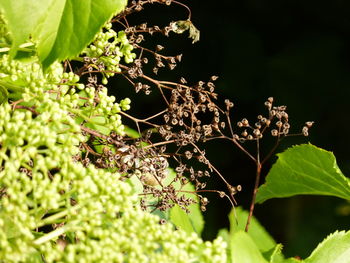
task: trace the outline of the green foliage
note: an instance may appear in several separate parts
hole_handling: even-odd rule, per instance
[[[232,263],[266,263],[269,261],[266,261],[260,252],[257,246],[249,235],[243,231],[242,232],[241,230],[236,232],[231,236],[230,247],[232,258]]]
[[[335,263],[345,263],[349,262],[350,258],[350,231],[347,232],[343,231],[338,232],[338,231],[328,236],[324,241],[322,241],[319,245],[305,261],[305,263],[326,263],[330,262]]]
[[[261,252],[266,252],[271,250],[275,248],[277,244],[267,231],[264,228],[254,216],[251,221],[248,233],[255,243]],[[245,229],[245,225],[248,217],[248,212],[244,210],[240,207],[237,207],[235,214],[233,209],[229,215],[230,225],[230,233],[234,233]]]
[[[301,262],[308,263],[324,263],[328,262],[337,263],[345,263],[349,262],[350,250],[350,231],[337,231],[329,236],[323,241],[322,241],[306,260],[299,260],[292,258],[284,259],[282,252],[282,245],[275,242],[268,233],[254,217],[252,219],[251,226],[247,234],[244,230],[244,225],[242,221],[247,219],[248,212],[238,207],[237,213],[238,226],[233,216],[234,212],[231,210],[230,219],[230,231],[224,230],[220,230],[220,235],[229,245],[227,249],[229,262],[236,263],[240,262],[284,263]]]
[[[79,54],[93,39],[96,34],[109,19],[115,14],[123,10],[127,2],[126,0],[103,0],[99,1],[73,0],[51,0],[29,1],[21,0],[17,1],[5,0],[0,3],[0,9],[4,14],[7,25],[13,40],[10,53],[13,56],[17,53],[18,47],[25,42],[29,40],[29,35],[37,45],[37,51],[42,65],[46,68],[56,60],[62,60],[67,58],[71,58]]]
[[[183,209],[182,209],[177,205],[176,205],[171,209],[170,214],[170,218],[172,223],[173,223],[179,228],[190,234],[194,232],[194,229],[192,225],[189,217]]]
[[[123,174],[109,162],[105,167],[82,161],[82,156],[91,150],[95,158],[107,155],[115,159],[114,151],[119,151],[127,157],[126,150],[121,148],[128,146],[115,139],[127,135],[131,138],[139,138],[140,134],[122,124],[121,115],[130,108],[131,101],[128,97],[116,103],[116,97],[108,95],[107,79],[121,72],[120,62],[131,63],[136,57],[125,31],[115,32],[108,20],[125,7],[127,0],[75,1],[71,0],[13,1],[5,0],[0,3],[0,189],[0,262],[195,262],[272,263],[301,262],[291,258],[286,260],[282,254],[282,245],[276,243],[256,219],[252,218],[248,234],[243,231],[249,213],[240,208],[230,214],[230,230],[221,230],[218,238],[211,242],[199,238],[205,224],[200,210],[204,210],[208,200],[199,194],[204,185],[196,179],[197,186],[178,180],[178,174],[165,166],[166,176],[159,179],[149,171],[143,172],[137,167],[139,174],[132,173],[127,168]],[[311,145],[294,146],[280,155],[270,172],[264,185],[260,187],[256,201],[260,203],[270,198],[306,194],[331,195],[350,200],[350,182],[338,168],[334,157],[331,153]],[[305,263],[348,262],[350,255],[350,232],[338,231],[324,240],[306,260],[300,261]],[[153,193],[161,193],[166,188],[168,192],[167,199],[180,197],[180,201],[174,207],[170,201],[168,211],[147,212],[138,204],[144,200],[140,198],[147,183]],[[60,62],[67,58],[73,58],[79,62],[84,62],[90,73],[95,70],[101,73],[102,84],[94,85],[99,82],[97,76],[89,76],[86,85],[77,73],[68,72]],[[189,30],[194,43],[199,39],[199,32],[188,19],[174,22],[168,29],[178,33]],[[152,159],[144,152],[145,156],[139,158],[138,166],[143,160],[153,161],[152,168],[159,167],[160,159]],[[155,204],[159,196],[150,195],[150,204]],[[86,144],[90,141],[97,142],[93,151]],[[143,141],[136,147],[151,146]],[[158,56],[159,68],[164,66]],[[200,153],[203,163],[208,160]],[[115,148],[104,148],[111,143]],[[226,101],[227,109],[233,103]],[[238,190],[232,187],[232,196]],[[32,43],[24,43],[30,40],[35,43],[35,49]],[[185,202],[194,204],[187,208]],[[224,192],[212,191],[224,196]],[[272,101],[268,105],[272,110]]]
[[[153,213],[157,215],[163,219],[172,223],[177,228],[183,230],[189,234],[196,233],[200,236],[204,227],[204,220],[201,211],[199,203],[195,203],[188,207],[188,214],[183,209],[176,205],[167,211],[157,211]],[[168,186],[172,185],[176,190],[183,191],[183,195],[187,198],[192,197],[193,199],[193,194],[191,194],[194,190],[193,184],[187,184],[183,186],[178,182],[172,184],[176,174],[174,170],[169,168],[167,171],[167,176],[163,182],[164,186]],[[128,181],[133,187],[136,193],[141,194],[143,189],[141,182],[133,175]],[[155,198],[151,198],[149,203],[156,202]],[[198,198],[195,199],[198,201]]]
[[[336,163],[336,159],[332,153],[316,147],[312,145],[295,146],[278,155],[278,159],[271,169],[266,179],[266,183],[259,188],[256,200],[257,203],[261,203],[270,198],[276,198],[287,197],[300,194],[321,195],[326,195],[339,197],[345,199],[350,200],[350,180],[343,175]]]
[[[95,58],[96,60],[95,64],[102,64],[105,66],[106,72],[104,72],[103,84],[107,84],[107,78],[115,75],[115,73],[121,72],[119,64],[123,56],[126,63],[131,63],[136,56],[136,54],[131,52],[133,50],[133,46],[130,44],[124,31],[116,32],[111,28],[113,24],[107,24],[105,27],[106,32],[99,32],[96,36],[92,44],[87,47],[83,52],[84,55],[91,58]]]
[[[170,218],[171,222],[181,229],[182,228],[186,229],[186,232],[194,232],[200,235],[204,227],[204,220],[201,211],[199,203],[195,203],[189,207],[189,213],[185,213],[184,211],[180,211],[178,206],[173,207],[170,211]],[[192,192],[194,191],[194,187],[192,184],[188,184],[181,186],[180,182],[176,182],[174,186],[175,188],[180,189],[184,192],[183,195],[188,198],[193,197]],[[176,174],[171,168],[165,182],[169,184],[173,180]],[[198,201],[198,198],[195,199]]]
[[[2,102],[0,109],[0,257],[3,262],[226,262],[225,250],[226,244],[219,238],[213,242],[204,242],[194,233],[190,234],[181,230],[175,231],[172,224],[160,224],[158,216],[142,211],[137,204],[138,198],[136,192],[128,183],[121,180],[118,172],[107,169],[98,169],[92,165],[77,162],[75,157],[81,152],[80,147],[88,140],[88,136],[82,134],[82,129],[94,128],[99,132],[109,134],[112,130],[122,135],[124,131],[119,112],[130,108],[130,99],[127,98],[116,104],[115,97],[108,95],[105,87],[94,88],[80,83],[79,76],[71,72],[65,74],[61,63],[55,62],[43,72],[40,61],[46,66],[57,59],[76,54],[78,49],[57,40],[62,36],[72,36],[76,27],[68,27],[71,23],[69,15],[64,13],[70,10],[80,18],[90,20],[89,13],[76,2],[71,5],[66,3],[62,21],[55,22],[65,26],[65,34],[60,35],[60,29],[55,44],[42,43],[48,49],[52,48],[47,56],[40,59],[35,55],[26,61],[13,60],[11,56],[4,54],[0,57],[0,73]],[[90,10],[103,13],[102,17],[108,18],[119,9],[112,5],[108,7],[101,1]],[[28,37],[29,31],[35,35],[35,25],[29,24],[20,35],[13,35],[15,39],[11,55],[22,41]],[[95,28],[100,28],[101,17],[86,24],[93,23],[92,31],[89,27],[89,34],[95,34]],[[14,14],[14,5],[4,2],[7,8],[5,14]],[[22,12],[28,15],[35,4],[27,4]],[[61,50],[66,48],[72,53],[61,53],[54,49],[57,44]],[[129,54],[130,48],[121,49],[117,56]],[[12,104],[7,101],[10,96],[19,100]],[[128,47],[127,39],[122,38],[122,45]],[[38,38],[38,52],[47,52],[40,49],[40,38]],[[97,36],[102,38],[108,31]],[[82,40],[86,42],[88,38],[84,36]],[[15,19],[11,17],[9,25]],[[22,24],[28,17],[24,16]]]
[[[246,261],[241,262],[253,262],[257,260],[256,262],[267,262],[276,263],[283,262],[284,258],[280,252],[282,247],[279,243],[278,245],[265,229],[254,216],[252,219],[248,233],[243,232],[245,228],[245,224],[248,217],[248,212],[239,207],[234,210],[232,210],[229,216],[230,222],[230,230],[221,230],[219,235],[229,244],[227,251],[228,253],[229,262],[240,262],[244,257]],[[243,239],[244,241],[240,245],[238,239]]]
[[[5,101],[7,101],[8,97],[8,92],[6,88],[6,87],[3,86],[1,82],[0,83],[0,104],[1,104]]]

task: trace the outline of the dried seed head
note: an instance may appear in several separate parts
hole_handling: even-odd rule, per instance
[[[253,133],[255,137],[256,136],[257,137],[261,134],[259,129],[254,129]]]
[[[305,125],[302,129],[302,133],[304,136],[308,136],[309,135],[308,131],[308,127],[306,126]]]
[[[264,105],[270,110],[271,110],[272,106],[272,104],[268,101],[266,101]]]
[[[245,118],[243,118],[241,122],[243,125],[244,126],[246,127],[249,126],[249,123],[247,119]]]
[[[200,198],[202,199],[200,200],[202,205],[204,205],[204,206],[208,204],[209,202],[207,198],[206,197],[202,197],[204,198]]]
[[[186,151],[185,154],[185,155],[187,159],[191,159],[192,157],[192,153],[190,151]]]
[[[248,132],[245,130],[240,134],[244,137],[247,137],[248,136]]]
[[[175,58],[179,61],[177,62],[181,62],[182,58],[182,54],[177,55]]]
[[[285,129],[289,129],[290,128],[290,124],[287,122],[286,121],[283,125],[284,130]]]
[[[159,224],[163,225],[166,224],[167,221],[164,219],[160,219]]]
[[[157,51],[160,51],[164,49],[164,47],[160,45],[157,45],[156,48]]]
[[[314,122],[313,121],[309,121],[304,124],[309,128],[311,128],[312,127]]]
[[[271,131],[271,135],[274,136],[278,136],[279,133],[278,130],[274,129],[272,130]]]
[[[282,127],[283,123],[281,121],[277,121],[276,124],[277,127],[280,128]]]
[[[225,98],[225,102],[227,109],[228,109],[232,108],[234,105],[230,100],[226,99]]]

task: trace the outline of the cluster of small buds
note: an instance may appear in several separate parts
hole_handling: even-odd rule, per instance
[[[107,84],[108,80],[106,79],[113,76],[117,73],[121,72],[119,65],[122,57],[126,63],[132,63],[136,56],[136,54],[132,52],[133,50],[133,45],[130,44],[126,34],[124,31],[115,32],[111,27],[113,26],[109,22],[104,28],[105,32],[102,31],[95,36],[95,41],[83,51],[85,68],[90,72],[95,71],[103,72],[103,84]]]
[[[106,130],[113,130],[120,134],[124,134],[124,126],[122,123],[119,113],[130,109],[131,99],[126,98],[117,103],[115,96],[109,96],[107,88],[103,85],[99,84],[96,76],[92,76],[88,77],[88,83],[85,85],[79,83],[75,83],[75,85],[78,89],[82,88],[79,92],[73,87],[65,83],[78,80],[78,76],[70,72],[63,74],[63,84],[58,85],[58,89],[56,89],[59,95],[59,100],[65,104],[67,110],[77,117],[77,122],[81,124],[80,118],[91,124],[103,126]]]
[[[76,91],[75,87],[76,88],[79,90],[83,90],[85,86],[81,83],[79,83],[80,79],[80,77],[72,72],[65,72],[62,74],[62,78],[61,83],[63,84],[58,86],[62,94],[66,94],[69,89],[69,91],[70,94],[74,94]]]
[[[43,143],[48,147],[45,153],[37,152],[35,157],[30,151],[30,158],[34,160],[32,169],[33,173],[31,178],[17,171],[14,166],[15,160],[10,159],[6,160],[4,169],[0,174],[6,178],[3,182],[8,194],[0,199],[4,211],[9,217],[1,217],[0,225],[8,224],[7,220],[11,220],[20,235],[14,235],[7,230],[0,229],[2,249],[0,253],[2,259],[10,261],[27,261],[31,255],[25,252],[36,248],[48,262],[60,261],[65,262],[73,262],[79,259],[88,262],[95,262],[121,260],[142,260],[145,256],[169,262],[175,260],[182,262],[195,258],[200,259],[204,262],[211,262],[206,257],[207,253],[211,253],[217,257],[224,258],[225,250],[220,248],[224,243],[218,240],[215,244],[206,243],[209,251],[202,249],[203,243],[196,235],[189,238],[185,232],[173,230],[170,224],[159,225],[157,217],[141,211],[133,206],[135,198],[132,194],[130,186],[126,183],[121,182],[116,174],[111,174],[101,169],[97,170],[92,166],[85,168],[78,164],[72,162],[70,157],[71,151],[64,151],[65,155],[61,156],[59,172],[52,175],[52,179],[45,180],[40,172],[46,169],[52,170],[46,164],[38,161],[40,156],[48,157],[64,149],[62,144],[49,146]],[[1,108],[2,113],[6,113],[1,120],[6,120],[0,127],[5,127],[3,134],[8,134],[9,119],[18,122],[30,117],[20,112],[15,112],[12,117],[7,117],[11,112],[11,107],[4,104]],[[15,153],[20,145],[16,144],[7,146],[1,138],[1,151],[7,150],[11,151],[11,157],[19,161],[18,167],[26,163],[26,152],[22,152],[21,159]],[[62,215],[67,215],[63,225],[50,229],[50,224],[55,222],[55,218],[60,219],[59,214],[49,213],[58,208],[57,205],[68,210]],[[48,232],[36,237],[30,233],[43,224],[47,225]],[[54,246],[49,243],[50,239],[60,236],[64,243],[64,247]],[[71,231],[79,240],[78,244],[61,234]],[[49,215],[41,219],[35,213],[42,213],[42,207]],[[25,131],[33,131],[32,127],[27,127],[29,122],[20,124]],[[46,131],[46,125],[39,125],[35,132]],[[72,201],[65,196],[74,196],[76,205],[71,206]],[[165,245],[168,249],[158,251],[159,244]],[[35,141],[27,137],[29,149]],[[181,246],[181,257],[173,252],[179,250]],[[40,133],[40,137],[51,136],[53,135]],[[33,210],[31,214],[26,213],[27,209]],[[33,122],[42,122],[37,117]],[[29,200],[31,191],[34,199]],[[53,201],[58,198],[56,206]],[[105,220],[109,222],[106,229]],[[15,246],[10,245],[10,239]]]
[[[9,46],[10,46],[12,41],[11,40],[10,32],[8,31],[6,23],[4,17],[2,13],[0,13],[0,41],[1,43],[5,43]]]
[[[185,231],[174,230],[171,224],[159,224],[159,217],[150,214],[135,206],[137,196],[129,184],[120,180],[121,176],[116,172],[107,172],[111,167],[100,167],[105,169],[97,169],[91,162],[84,165],[77,162],[81,147],[89,144],[94,137],[86,133],[82,136],[80,128],[75,119],[79,109],[91,110],[85,98],[78,103],[68,104],[77,99],[75,91],[71,92],[63,85],[77,83],[75,75],[69,73],[60,76],[56,89],[43,83],[43,91],[52,91],[39,96],[31,90],[25,93],[27,101],[31,101],[35,107],[17,109],[6,102],[0,105],[0,168],[1,187],[0,204],[2,211],[0,218],[0,258],[7,262],[28,262],[37,257],[49,262],[141,262],[153,260],[149,262],[191,262],[195,260],[202,262],[222,262],[226,260],[225,244],[220,238],[212,242],[204,242],[195,234],[189,236]],[[115,157],[114,149],[118,151],[121,163],[128,165],[127,155],[131,150],[124,150],[120,142],[123,138],[115,132],[109,136],[102,136],[95,141],[104,140],[116,148],[106,148],[99,154],[101,158]],[[150,151],[145,151],[143,156],[139,156],[139,164],[135,158],[132,167],[142,169],[150,168],[148,172],[160,170],[159,165],[167,166],[159,153],[154,152],[155,156],[150,158]],[[186,206],[193,202],[190,198],[180,196],[170,184],[163,186],[167,194],[163,202],[175,201],[180,205]],[[91,85],[81,91],[94,98],[91,102],[104,104],[108,98],[102,86],[96,92]],[[119,103],[121,110],[129,109],[130,100],[126,99]],[[139,180],[146,185],[146,179],[142,178],[143,172]],[[15,72],[20,80],[22,73]]]
[[[42,99],[45,95],[45,91],[53,90],[58,87],[55,84],[61,81],[63,70],[62,65],[58,63],[54,63],[48,68],[46,73],[44,74],[39,63],[38,62],[28,63],[21,63],[15,60],[11,60],[7,54],[0,57],[0,68],[2,85],[6,88],[9,93],[9,99],[13,100],[13,101],[21,99],[28,101],[34,96]]]

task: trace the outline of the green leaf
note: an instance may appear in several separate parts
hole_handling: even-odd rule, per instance
[[[275,241],[265,229],[258,221],[255,217],[252,217],[250,224],[248,233],[252,238],[259,249],[259,250],[263,252],[268,251],[272,249],[277,245]],[[229,215],[230,225],[230,230],[231,234],[245,229],[245,227],[249,213],[241,208],[242,207],[238,207],[234,209],[236,209],[236,213],[238,224],[237,226],[235,218],[234,210],[233,209]]]
[[[230,244],[231,237],[230,236],[230,232],[226,229],[220,229],[217,236],[222,238],[227,244]],[[227,258],[227,262],[232,262],[231,255],[231,250],[230,246],[227,246],[226,250]]]
[[[341,230],[340,232],[336,231],[336,232],[330,235],[321,243],[318,246],[312,253],[305,261],[305,263],[350,263],[350,231],[346,232]]]
[[[177,205],[175,205],[170,211],[170,219],[172,223],[176,225],[179,229],[183,230],[189,234],[193,233],[195,231],[192,225],[189,217],[187,213]]]
[[[231,262],[234,263],[266,263],[269,261],[266,261],[260,252],[258,248],[251,237],[246,233],[245,232],[240,230],[240,231],[235,232],[231,238],[230,246],[231,252]]]
[[[0,106],[3,102],[7,101],[8,97],[8,95],[9,95],[7,90],[0,82]]]
[[[140,138],[140,134],[135,130],[125,125],[124,128],[124,130],[125,134],[131,138],[138,139],[136,138]]]
[[[284,258],[282,254],[282,248],[283,248],[282,244],[277,244],[276,246],[267,251],[262,253],[265,259],[269,261],[271,263],[279,263],[284,262]]]
[[[283,262],[284,257],[281,253],[282,245],[276,243],[269,233],[265,229],[253,215],[250,224],[248,234],[252,239],[266,260],[275,263],[279,262]],[[236,215],[233,209],[229,215],[230,227],[230,236],[237,232],[245,230],[245,227],[247,220],[249,214],[248,211],[244,210],[240,207],[236,207]],[[236,223],[236,218],[238,223]]]
[[[0,2],[0,7],[8,23],[8,28],[13,38],[13,44],[10,53],[13,57],[18,49],[19,45],[29,40],[30,34],[37,45],[37,51],[44,68],[46,68],[56,60],[62,60],[76,56],[91,42],[96,34],[109,19],[114,15],[122,11],[127,4],[127,0],[101,0],[97,1],[89,0],[39,0],[35,1],[19,0],[14,1],[10,0],[4,0]]]
[[[39,251],[35,250],[34,252],[29,255],[29,257],[28,262],[35,263],[42,263],[44,262],[41,254]]]
[[[285,259],[285,261],[282,262],[284,263],[305,263],[303,262],[305,261],[294,258],[287,258],[289,259]]]
[[[199,41],[200,37],[200,31],[193,25],[192,21],[188,20],[178,20],[180,21],[173,22],[171,26],[171,30],[176,33],[179,34],[181,34],[186,31],[189,30],[189,38],[193,39],[192,44],[193,44],[198,41]]]
[[[36,34],[40,40],[38,48],[39,57],[43,64],[44,68],[46,68],[56,60],[61,60],[73,57],[79,54],[93,39],[96,34],[108,20],[110,20],[112,16],[122,11],[127,4],[127,0],[101,0],[97,1],[91,0],[66,0],[63,10],[59,9],[52,9],[47,11],[49,11],[43,21],[47,22],[52,19],[51,15],[56,19],[56,23],[50,23],[51,27],[47,28],[46,25]],[[53,46],[49,51],[47,45]],[[55,13],[60,11],[60,17]],[[59,2],[64,1],[60,0],[56,0]],[[50,41],[46,41],[49,37]],[[56,27],[58,23],[58,30]]]
[[[9,239],[18,237],[22,235],[18,227],[10,216],[5,213],[7,212],[0,211],[0,217],[4,223],[4,232],[7,238]]]
[[[105,126],[100,125],[92,123],[86,123],[85,126],[92,129],[97,131],[102,134],[107,135],[109,135],[111,130]]]
[[[8,29],[11,34],[12,38],[12,46],[9,54],[13,57],[16,55],[19,46],[25,42],[29,40],[29,36],[34,30],[37,25],[40,18],[44,16],[48,8],[55,2],[59,3],[60,2],[64,4],[65,1],[53,0],[39,0],[35,1],[19,0],[14,1],[12,0],[2,0],[0,3],[0,8],[4,15],[7,25]]]
[[[176,182],[171,184],[178,190],[180,189],[187,192],[182,193],[187,198],[191,198],[196,199],[198,203],[190,205],[188,208],[190,212],[189,214],[184,213],[189,219],[193,229],[198,235],[200,235],[204,227],[204,221],[202,213],[200,207],[198,198],[194,194],[188,193],[190,192],[194,192],[195,190],[194,186],[190,183],[188,183],[182,187],[179,181]],[[165,179],[163,183],[164,185],[168,185],[172,182],[176,175],[175,171],[172,169],[168,169],[168,175],[166,179]],[[174,222],[173,223],[176,225]]]
[[[261,203],[270,198],[280,198],[303,194],[316,195],[325,195],[334,196],[350,200],[350,180],[344,176],[337,165],[334,155],[330,152],[316,147],[310,144],[295,146],[278,155],[278,160],[272,167],[266,179],[266,181],[258,190],[256,202]]]

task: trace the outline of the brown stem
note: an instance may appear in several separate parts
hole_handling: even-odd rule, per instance
[[[261,163],[262,164],[263,164],[270,158],[277,148],[280,142],[280,137],[278,137],[275,144],[268,154],[266,156]]]
[[[21,105],[15,104],[13,104],[13,108],[16,109],[25,109],[31,111],[34,115],[38,116],[36,115],[40,115],[39,114],[36,110],[31,107]]]
[[[250,206],[249,214],[245,228],[245,231],[248,232],[249,227],[251,219],[252,218],[254,209],[256,196],[258,189],[260,180],[261,170],[262,167],[260,162],[258,159],[257,164],[256,177],[255,182],[252,199]]]
[[[177,140],[171,140],[169,141],[162,141],[157,143],[153,143],[143,147],[145,149],[146,149],[159,146],[173,143]]]
[[[82,125],[80,126],[81,130],[94,136],[97,137],[107,140],[108,136],[102,134],[96,131],[86,127]]]
[[[121,112],[118,113],[130,119],[136,123],[144,123],[154,127],[159,127],[159,125],[154,124],[147,121],[148,120],[149,120],[156,117],[165,112],[166,111],[164,111],[160,113],[158,113],[149,117],[145,119],[139,119],[132,116],[126,113],[121,111]]]
[[[103,156],[100,154],[95,152],[90,146],[85,143],[82,143],[83,146],[87,151],[89,153],[96,156]]]

